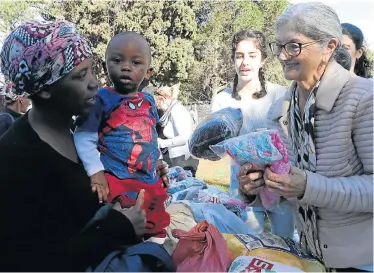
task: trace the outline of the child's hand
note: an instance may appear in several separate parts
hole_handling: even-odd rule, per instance
[[[99,201],[100,203],[104,202],[106,203],[107,202],[107,198],[110,192],[109,189],[108,183],[106,179],[103,171],[101,171],[95,174],[90,177],[91,181],[92,192],[97,192],[98,194]]]
[[[156,164],[156,169],[157,173],[161,178],[163,181],[163,187],[165,188],[169,188],[169,184],[168,173],[169,172],[167,164],[163,164],[165,163],[161,160],[158,160]]]
[[[163,186],[166,190],[167,189],[170,187],[169,182],[168,176],[166,175],[162,176],[161,175],[161,179],[163,180]]]

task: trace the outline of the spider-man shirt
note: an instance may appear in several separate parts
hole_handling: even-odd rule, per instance
[[[92,108],[89,116],[80,125],[80,130],[99,133],[98,146],[101,156],[101,161],[106,171],[111,173],[120,179],[132,179],[149,184],[155,184],[159,178],[156,174],[156,163],[159,157],[159,152],[157,142],[157,137],[156,124],[159,120],[153,96],[146,93],[139,92],[137,96],[120,95],[110,88],[100,88],[96,102]]]

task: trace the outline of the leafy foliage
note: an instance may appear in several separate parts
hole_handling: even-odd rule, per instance
[[[190,72],[189,79],[181,87],[185,100],[208,100],[218,92],[222,90],[231,83],[234,76],[234,70],[231,58],[231,39],[234,33],[243,29],[260,30],[264,32],[269,40],[274,39],[274,24],[279,15],[287,8],[288,2],[284,0],[277,1],[204,1],[197,12],[198,30],[194,44],[195,52],[195,63]],[[271,57],[269,57],[264,67],[267,80],[284,85],[289,83],[284,79],[282,70],[278,61]]]
[[[103,85],[107,81],[100,63],[104,60],[106,45],[114,35],[123,31],[136,31],[142,33],[149,40],[152,51],[152,60],[153,74],[151,81],[154,86],[170,85],[181,83],[180,97],[184,102],[207,101],[218,92],[231,83],[234,73],[231,57],[231,39],[233,34],[242,29],[262,30],[271,41],[274,37],[273,26],[276,18],[284,11],[288,4],[287,0],[265,1],[266,0],[238,1],[232,0],[222,1],[152,0],[141,1],[103,0],[79,0],[75,1],[57,0],[21,0],[17,1],[0,1],[0,31],[9,32],[19,22],[25,21],[35,16],[35,10],[46,19],[66,19],[76,24],[90,42],[96,55],[96,72]],[[265,65],[267,80],[284,85],[288,83],[284,79],[279,62],[269,57]]]
[[[15,29],[18,23],[21,22],[32,19],[35,15],[36,11],[32,9],[28,2],[24,1],[20,1],[2,0],[0,3],[0,32],[7,33]]]
[[[149,40],[152,51],[152,64],[154,75],[152,79],[153,83],[172,84],[188,78],[188,72],[192,65],[194,60],[193,51],[193,42],[196,32],[196,22],[192,4],[187,1],[123,1],[119,0],[107,1],[100,0],[96,1],[83,0],[81,1],[61,1],[51,3],[52,9],[48,15],[57,18],[63,18],[76,24],[91,43],[94,51],[100,61],[104,60],[106,46],[110,40],[114,35],[124,31],[135,31],[143,34]],[[98,69],[100,76],[103,77],[103,71]]]

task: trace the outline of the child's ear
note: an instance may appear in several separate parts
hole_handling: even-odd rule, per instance
[[[153,69],[151,68],[149,69],[148,69],[146,74],[144,78],[144,80],[148,80],[148,82],[153,74]]]
[[[151,76],[152,76],[154,72],[152,67],[150,67],[147,71],[147,72],[146,76],[149,80]]]
[[[180,83],[176,84],[172,86],[171,87],[171,91],[172,97],[173,99],[177,99],[180,91]]]

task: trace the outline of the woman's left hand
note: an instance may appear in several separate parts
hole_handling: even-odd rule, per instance
[[[167,147],[167,140],[159,138],[158,139],[158,147],[162,149]]]
[[[306,189],[307,177],[306,172],[296,167],[291,167],[290,174],[277,174],[272,172],[268,166],[265,171],[264,177],[265,183],[268,187],[269,191],[275,193],[288,199],[298,197],[296,198],[301,198],[304,194]]]

